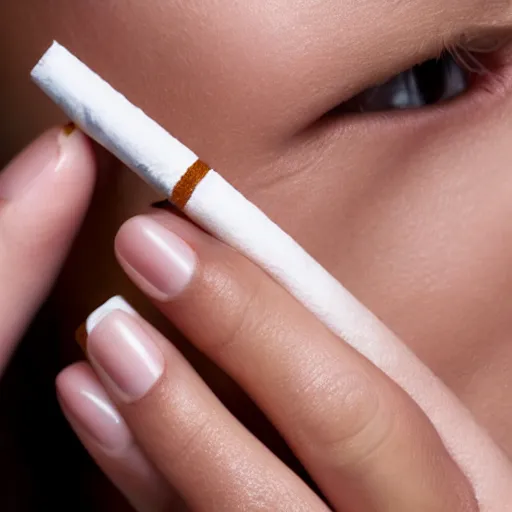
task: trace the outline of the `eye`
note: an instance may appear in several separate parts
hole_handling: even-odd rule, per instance
[[[397,109],[413,109],[431,105],[454,98],[464,93],[469,87],[470,72],[459,65],[451,54],[446,52],[440,58],[429,60],[395,76],[384,84],[370,88],[359,94],[344,105],[343,111],[358,112],[372,112]]]

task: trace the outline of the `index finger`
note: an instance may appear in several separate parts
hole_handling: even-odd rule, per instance
[[[478,509],[470,484],[448,453],[433,426],[412,399],[384,374],[349,346],[343,343],[266,274],[237,253],[190,225],[167,216],[133,218],[121,230],[116,245],[120,260],[129,274],[158,304],[163,311],[195,344],[233,377],[249,393],[279,430],[335,508],[341,510],[409,511],[413,510],[466,511]],[[196,265],[192,256],[192,247],[196,255]]]

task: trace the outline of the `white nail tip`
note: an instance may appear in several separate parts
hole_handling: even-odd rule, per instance
[[[136,312],[127,302],[122,296],[114,296],[90,314],[86,321],[86,331],[89,336],[96,326],[113,311],[120,310],[130,314],[137,314]]]

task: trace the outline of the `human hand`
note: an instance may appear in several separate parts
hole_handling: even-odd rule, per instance
[[[479,510],[472,486],[450,455],[430,421],[407,394],[376,367],[334,335],[258,267],[186,221],[164,212],[130,220],[121,230],[116,241],[117,256],[126,272],[186,337],[234,379],[248,393],[279,431],[332,507],[345,512],[474,511]],[[230,414],[176,348],[119,299],[107,303],[88,318],[87,353],[91,366],[83,362],[66,369],[58,378],[58,392],[65,414],[92,456],[138,511],[178,510],[176,490],[184,501],[183,510],[328,510],[322,499]]]
[[[93,188],[95,172],[94,158],[90,142],[81,132],[70,125],[63,128],[56,128],[48,131],[27,148],[0,173],[0,375],[33,316],[49,291],[85,214]]]

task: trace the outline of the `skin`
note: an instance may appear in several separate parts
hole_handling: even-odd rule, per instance
[[[418,0],[401,4],[386,2],[285,1],[232,3],[162,1],[114,3],[54,1],[51,8],[34,1],[25,0],[0,4],[1,46],[12,49],[0,55],[0,64],[5,73],[0,97],[2,156],[5,160],[44,127],[63,118],[28,82],[27,72],[53,38],[59,40],[193,149],[264,210],[404,340],[463,401],[506,453],[512,455],[512,411],[508,398],[512,350],[509,346],[512,243],[509,236],[511,181],[509,169],[512,106],[510,93],[509,46],[505,44],[487,63],[493,74],[475,83],[470,93],[447,106],[415,112],[382,115],[330,116],[324,115],[358,92],[436,54],[442,46],[467,35],[477,38],[504,34],[512,23],[512,10],[507,1]],[[122,292],[168,334],[168,330],[121,273],[112,252],[112,238],[125,219],[146,209],[155,196],[102,155],[98,192],[76,248],[69,259],[57,294],[66,338],[87,313],[112,294]],[[202,371],[214,381],[234,410],[241,402],[207,365]],[[106,41],[95,34],[109,34]]]

